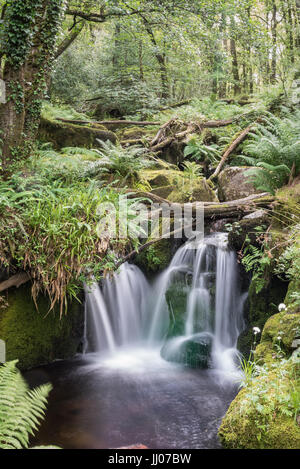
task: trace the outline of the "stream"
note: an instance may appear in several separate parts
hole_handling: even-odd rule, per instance
[[[86,449],[117,448],[141,444],[153,449],[212,449],[221,447],[217,434],[219,425],[238,389],[241,376],[238,367],[237,339],[244,327],[243,311],[247,293],[241,292],[236,255],[227,249],[227,235],[216,234],[206,238],[195,246],[191,240],[177,251],[169,267],[151,285],[137,266],[125,263],[117,274],[99,284],[86,285],[84,353],[69,361],[58,361],[25,373],[31,386],[51,382],[54,388],[50,396],[46,420],[33,444],[54,444],[65,448]]]

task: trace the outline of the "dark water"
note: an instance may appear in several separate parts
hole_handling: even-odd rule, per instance
[[[64,448],[87,449],[115,448],[137,444],[142,444],[152,449],[189,449],[220,448],[217,433],[221,420],[237,391],[236,378],[229,381],[212,370],[192,370],[164,362],[156,352],[138,349],[128,352],[124,351],[108,359],[91,356],[87,359],[80,358],[70,361],[62,361],[30,371],[25,375],[29,383],[35,386],[42,383],[52,382],[54,389],[51,393],[46,420],[33,444],[55,444]]]

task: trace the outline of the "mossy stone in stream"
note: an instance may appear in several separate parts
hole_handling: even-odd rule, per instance
[[[68,312],[60,319],[58,311],[49,312],[49,301],[41,295],[38,300],[38,305],[39,311],[37,311],[31,296],[30,288],[27,284],[17,289],[11,289],[8,293],[8,306],[5,310],[0,310],[0,338],[6,342],[6,361],[19,359],[19,369],[26,370],[41,365],[49,363],[57,359],[69,358],[75,355],[80,345],[83,334],[83,326],[84,318],[82,305],[77,302],[70,305]]]
[[[176,341],[179,338],[172,339],[166,342],[161,351],[161,356],[167,361],[182,364],[191,368],[198,368],[205,369],[210,366],[210,361],[212,345],[212,339],[207,335],[203,334],[203,336],[196,337],[190,340],[186,340],[176,346]]]

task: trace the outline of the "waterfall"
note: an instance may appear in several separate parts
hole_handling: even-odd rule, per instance
[[[105,350],[113,351],[117,347],[127,345],[138,342],[143,338],[145,326],[147,306],[150,287],[145,277],[138,267],[126,263],[120,267],[119,273],[105,279],[102,288],[95,282],[90,286],[85,286],[85,294],[86,298],[85,309],[85,328],[84,353],[99,352]]]
[[[104,280],[101,287],[97,283],[86,289],[85,353],[98,352],[105,350],[113,351],[117,348],[142,343],[144,347],[160,346],[163,357],[170,361],[182,361],[182,355],[187,356],[191,349],[196,350],[205,366],[232,371],[235,367],[235,362],[237,340],[244,327],[243,318],[243,308],[247,293],[241,294],[236,254],[227,248],[227,234],[218,234],[207,237],[196,245],[192,241],[188,242],[177,251],[168,269],[161,273],[151,287],[144,275],[138,267],[127,263],[122,266],[119,272]]]

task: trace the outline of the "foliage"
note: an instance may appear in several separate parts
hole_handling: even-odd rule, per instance
[[[184,177],[185,177],[189,178],[191,182],[195,181],[200,177],[202,176],[202,168],[195,162],[190,162],[186,161],[184,164],[184,169],[183,173]]]
[[[0,448],[5,449],[28,449],[30,436],[34,435],[44,417],[47,403],[47,398],[52,388],[49,384],[30,390],[24,379],[16,366],[17,361],[13,361],[5,364],[0,367]]]
[[[215,144],[209,146],[202,143],[194,138],[190,140],[185,148],[184,153],[185,158],[189,157],[196,161],[203,161],[207,159],[212,163],[216,163],[221,159],[221,154],[219,146]]]
[[[142,169],[151,168],[154,164],[152,160],[143,156],[145,149],[140,147],[134,146],[124,148],[120,145],[115,145],[110,142],[100,142],[103,149],[99,150],[94,150],[98,157],[98,161],[88,164],[84,173],[90,177],[94,177],[105,172],[112,172],[124,185],[129,178],[130,178],[133,183],[137,177],[137,173]]]
[[[287,178],[290,174],[290,169],[284,164],[279,165],[275,166],[264,162],[260,162],[256,164],[257,168],[253,168],[247,171],[246,175],[249,179],[250,182],[252,182],[256,189],[262,192],[268,192],[274,195],[277,189],[281,187],[287,182]]]
[[[274,116],[270,114],[263,118],[262,122],[258,123],[243,147],[243,151],[244,155],[239,157],[239,159],[261,169],[251,169],[248,173],[251,180],[258,189],[265,190],[273,193],[287,182],[291,171],[295,174],[299,174],[300,168],[300,114],[298,110],[292,115],[283,119]]]
[[[9,181],[0,180],[0,211],[1,215],[0,228],[1,264],[7,266],[14,263],[15,267],[30,272],[33,280],[33,295],[35,299],[40,291],[44,291],[50,298],[52,307],[59,302],[62,315],[63,307],[67,305],[68,297],[77,297],[78,290],[91,272],[98,278],[105,270],[114,270],[115,253],[121,253],[138,244],[138,235],[132,230],[125,239],[112,238],[98,227],[105,214],[98,211],[104,203],[111,203],[118,212],[120,192],[116,192],[109,186],[101,188],[95,181],[77,181],[66,186],[61,180],[48,180],[42,175],[33,176],[21,174],[14,175]],[[135,200],[124,198],[123,205],[133,207]]]
[[[256,293],[258,294],[263,288],[265,284],[265,277],[267,274],[272,261],[272,256],[270,256],[268,250],[266,249],[266,245],[262,244],[259,248],[250,244],[244,250],[242,259],[242,263],[247,273],[248,272],[252,272],[253,276],[252,278],[255,283],[256,287]]]

